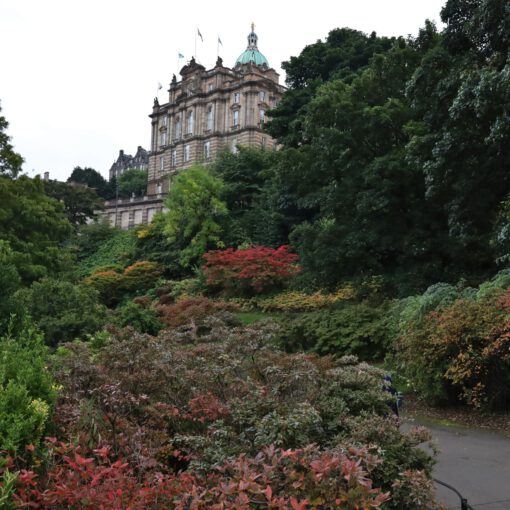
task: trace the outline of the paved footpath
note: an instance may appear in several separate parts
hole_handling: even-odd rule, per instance
[[[456,427],[444,426],[422,419],[414,421],[404,419],[403,429],[408,429],[410,425],[417,424],[423,425],[430,429],[436,443],[440,450],[437,463],[434,470],[434,477],[454,487],[467,499],[469,504],[476,510],[510,510],[510,436],[480,430]],[[444,503],[448,509],[456,510],[461,508],[459,497],[449,490],[441,486],[437,486],[438,499]]]

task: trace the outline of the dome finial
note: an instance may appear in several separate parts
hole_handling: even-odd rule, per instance
[[[253,21],[251,24],[251,30],[253,33],[255,29],[255,25]]]

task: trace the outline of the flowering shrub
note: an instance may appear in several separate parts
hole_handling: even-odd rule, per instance
[[[510,401],[510,319],[507,293],[491,293],[478,301],[475,294],[472,298],[462,298],[405,324],[402,335],[396,344],[394,357],[404,374],[412,380],[416,390],[429,399],[435,401],[454,401],[460,399],[475,407],[486,408],[507,408]]]
[[[250,294],[254,293],[258,294],[279,287],[292,276],[301,271],[297,264],[298,256],[289,252],[288,246],[282,246],[277,249],[262,247],[257,247],[235,250],[231,248],[224,250],[210,251],[203,255],[205,262],[201,269],[206,277],[208,285],[234,295]]]

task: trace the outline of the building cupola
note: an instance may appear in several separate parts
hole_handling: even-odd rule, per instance
[[[245,51],[240,55],[236,61],[235,67],[244,64],[252,63],[256,65],[266,67],[270,67],[266,58],[258,49],[257,43],[258,41],[258,37],[254,31],[254,24],[252,23],[251,27],[251,31],[248,36],[248,45]]]

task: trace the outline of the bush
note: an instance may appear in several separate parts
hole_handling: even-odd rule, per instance
[[[232,304],[216,301],[203,297],[197,297],[178,301],[177,303],[168,305],[160,305],[156,307],[157,312],[160,319],[168,328],[176,328],[183,325],[203,318],[221,311],[234,310],[236,307]]]
[[[52,346],[81,337],[94,332],[101,328],[105,324],[107,317],[105,307],[98,302],[98,294],[90,287],[74,284],[70,282],[47,278],[38,282],[34,282],[30,288],[18,291],[16,297],[43,333],[47,344]]]
[[[159,265],[153,262],[147,261],[139,261],[123,270],[122,273],[112,269],[103,270],[103,269],[96,271],[84,280],[85,285],[93,288],[98,291],[102,301],[108,306],[115,306],[125,295],[134,295],[142,293],[155,286],[162,271]]]
[[[157,263],[148,261],[138,261],[124,270],[123,277],[122,288],[128,292],[134,292],[138,293],[143,292],[153,287],[162,273],[162,268]]]
[[[280,287],[300,270],[296,263],[298,259],[297,255],[290,253],[287,246],[282,246],[277,249],[258,247],[235,250],[231,248],[221,251],[212,251],[203,255],[205,263],[201,268],[207,280],[207,285],[233,295],[259,294]]]
[[[448,305],[409,321],[403,325],[400,338],[395,346],[394,361],[400,371],[412,381],[413,388],[432,403],[456,402],[460,400],[479,408],[506,409],[510,403],[510,325],[509,304],[507,294],[488,292],[487,297],[484,287],[480,299],[476,293],[470,298],[461,298]]]
[[[382,390],[382,372],[351,357],[337,360],[302,354],[289,355],[266,346],[277,329],[270,323],[250,328],[230,327],[210,317],[205,336],[179,330],[166,330],[156,338],[140,335],[128,330],[113,332],[108,342],[92,357],[86,345],[70,344],[66,355],[60,358],[59,380],[65,388],[65,408],[59,409],[59,419],[69,435],[79,434],[81,444],[86,445],[98,440],[111,445],[114,453],[136,463],[143,474],[156,468],[164,472],[186,469],[188,473],[213,473],[216,466],[242,454],[254,459],[266,446],[273,444],[285,448],[306,448],[312,441],[329,454],[339,445],[347,452],[351,447],[369,443],[360,440],[361,425],[355,425],[348,420],[363,413],[370,417],[382,416],[369,433],[373,451],[393,449],[393,455],[381,460],[390,463],[396,474],[391,480],[378,476],[385,491],[390,491],[392,483],[400,478],[398,468],[428,470],[430,463],[426,455],[410,455],[410,449],[403,449],[403,456],[399,458],[397,445],[406,444],[394,421],[387,417],[387,395]],[[67,406],[80,412],[70,412]]]
[[[163,325],[157,318],[155,310],[151,307],[142,306],[132,301],[131,301],[118,308],[115,312],[115,324],[120,327],[131,327],[140,333],[145,333],[156,336],[163,326]]]
[[[383,358],[387,350],[398,333],[392,315],[392,305],[387,303],[377,307],[364,303],[345,303],[340,307],[299,314],[288,314],[280,320],[281,329],[277,341],[279,346],[290,352],[294,352],[302,350],[315,352],[323,355],[328,354],[342,355],[355,354],[362,358],[375,360]]]
[[[48,360],[48,354],[41,335],[36,333],[29,325],[25,323],[20,333],[13,337],[8,335],[0,338],[0,450],[23,453],[24,445],[38,443],[44,432],[55,398],[54,381],[47,368]]]

